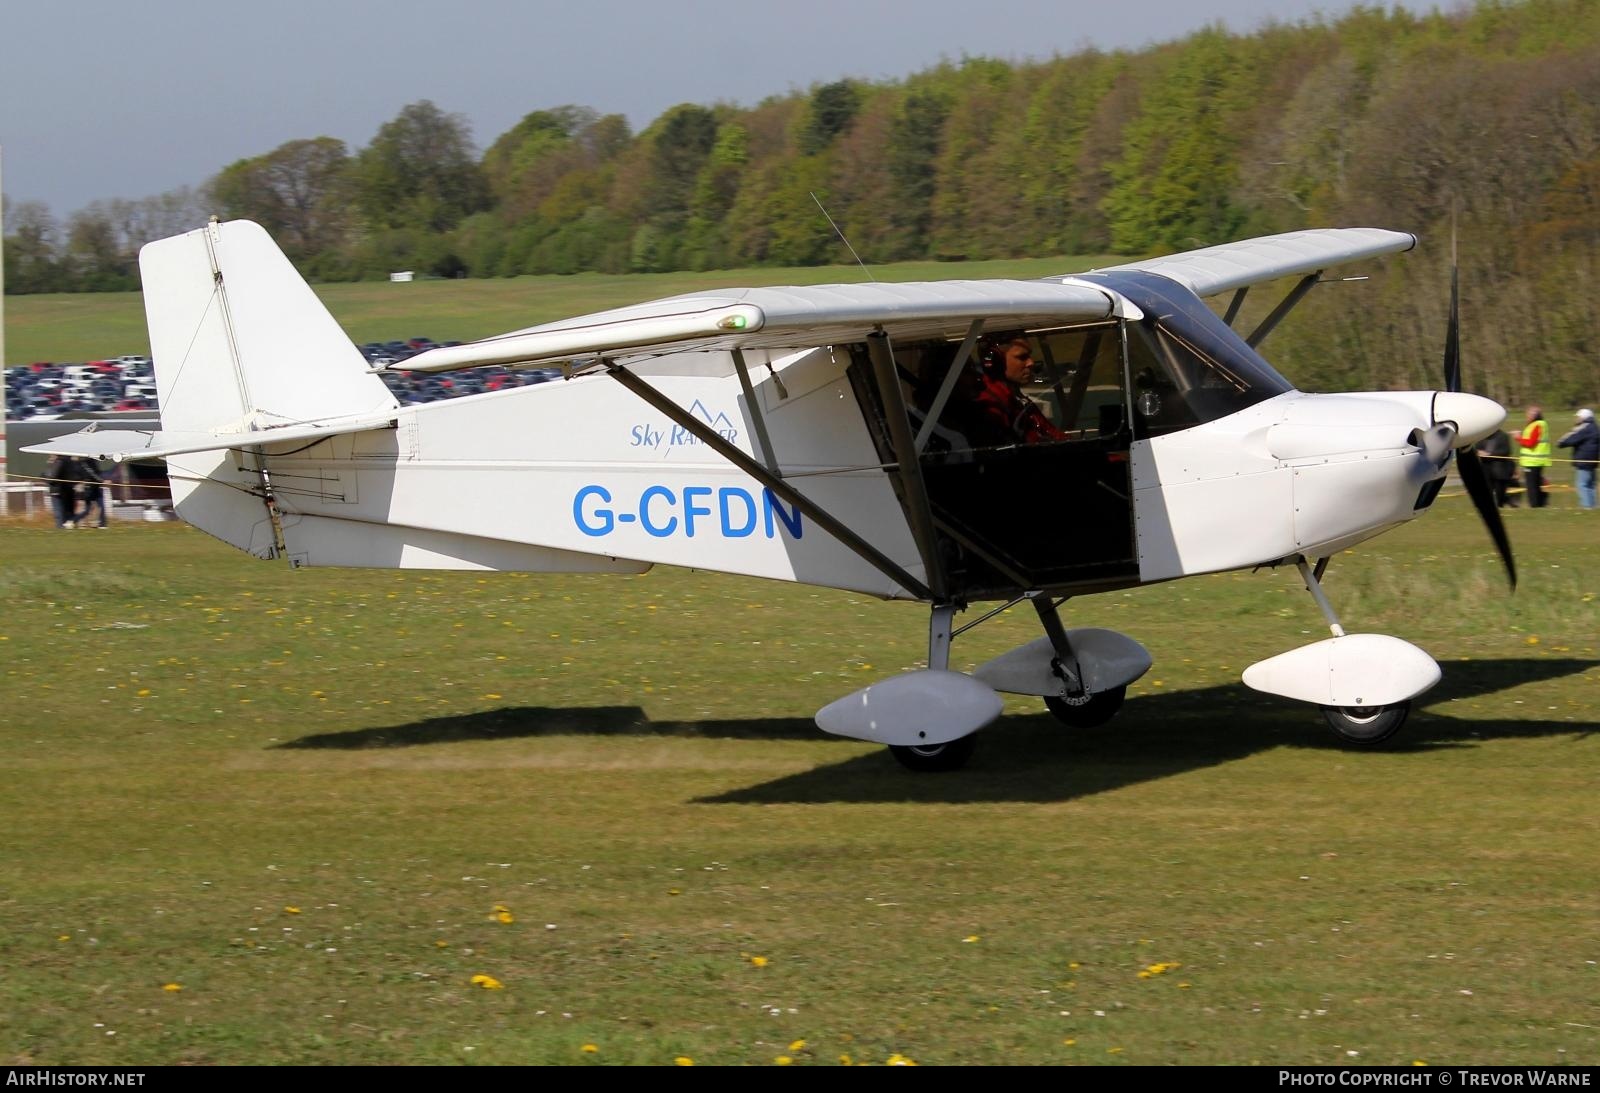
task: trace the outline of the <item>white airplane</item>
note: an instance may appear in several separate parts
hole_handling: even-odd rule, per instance
[[[1509,546],[1472,446],[1505,418],[1498,403],[1459,391],[1453,299],[1444,391],[1311,394],[1297,391],[1253,349],[1330,266],[1410,250],[1414,236],[1375,229],[1304,230],[1062,277],[741,289],[690,294],[520,330],[473,344],[432,349],[405,362],[408,371],[561,365],[563,381],[402,407],[262,228],[249,221],[212,224],[144,247],[140,262],[163,424],[155,433],[79,431],[28,450],[109,459],[166,458],[178,515],[250,555],[302,565],[640,574],[659,563],[794,581],[931,604],[927,667],[883,679],[827,705],[815,717],[822,730],[885,745],[912,770],[956,769],[968,760],[977,732],[1001,713],[999,691],[1038,696],[1070,726],[1105,722],[1152,660],[1138,641],[1106,628],[1067,628],[1059,610],[1070,597],[1237,568],[1296,564],[1334,636],[1251,665],[1242,681],[1262,691],[1316,704],[1342,739],[1363,745],[1389,738],[1441,670],[1423,650],[1394,636],[1345,633],[1318,582],[1331,555],[1418,516],[1435,500],[1453,456],[1515,582]],[[1053,424],[999,431],[973,409],[1020,343],[1040,371],[1037,393]],[[1024,601],[1038,614],[1045,635],[965,674],[948,670],[952,638]],[[1250,285],[1294,276],[1297,286],[1248,337],[1230,328]],[[957,628],[955,614],[979,602],[999,605]],[[1232,293],[1221,319],[1201,299]]]

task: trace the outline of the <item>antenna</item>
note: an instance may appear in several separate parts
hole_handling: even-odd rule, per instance
[[[807,191],[830,225],[863,270],[869,280],[875,283],[875,279],[870,272],[864,262],[818,198],[814,191]]]

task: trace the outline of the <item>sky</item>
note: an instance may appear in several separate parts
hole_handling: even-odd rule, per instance
[[[636,131],[677,102],[754,104],[766,98],[841,78],[894,79],[963,55],[1024,59],[1096,49],[1137,49],[1217,23],[1247,33],[1271,19],[1289,23],[1321,14],[1333,19],[1355,5],[1354,0],[908,0],[894,3],[871,0],[632,0],[451,0],[283,0],[245,5],[234,0],[8,0],[0,11],[0,184],[11,201],[44,201],[60,219],[99,198],[138,198],[204,182],[226,165],[296,139],[333,135],[357,151],[406,104],[425,99],[468,119],[479,147],[486,146],[528,112],[570,103],[626,115]]]

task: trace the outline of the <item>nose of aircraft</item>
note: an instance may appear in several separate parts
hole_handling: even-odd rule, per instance
[[[1482,396],[1459,392],[1439,391],[1434,394],[1432,414],[1435,423],[1454,422],[1457,428],[1456,448],[1473,445],[1493,433],[1506,418],[1506,411],[1497,402]]]

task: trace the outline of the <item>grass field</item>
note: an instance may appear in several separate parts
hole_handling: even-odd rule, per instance
[[[862,281],[866,276],[856,265],[793,268],[765,268],[689,273],[613,275],[529,276],[505,279],[328,284],[315,286],[318,295],[356,343],[424,336],[439,340],[473,340],[548,321],[691,291],[722,286],[846,283]],[[6,358],[11,365],[35,361],[74,362],[150,351],[141,293],[15,295],[5,300]],[[1123,259],[1079,256],[956,263],[909,262],[872,266],[872,277],[884,281],[998,277],[1037,277],[1087,268]]]
[[[1012,700],[964,773],[908,775],[880,748],[821,736],[809,718],[827,700],[921,660],[924,613],[816,589],[660,569],[639,579],[300,570],[252,561],[183,526],[133,524],[95,533],[0,525],[0,770],[0,1062],[61,1064],[296,1063],[814,1064],[1499,1063],[1600,1063],[1600,750],[1594,707],[1600,681],[1600,520],[1568,508],[1509,514],[1523,585],[1509,598],[1465,500],[1445,498],[1427,518],[1334,561],[1326,584],[1348,627],[1415,639],[1443,662],[1446,677],[1384,750],[1342,750],[1311,708],[1254,694],[1236,681],[1245,664],[1326,634],[1291,572],[1220,575],[1073,602],[1071,622],[1117,626],[1145,641],[1157,661],[1111,726],[1067,732],[1029,700]],[[954,665],[969,665],[1035,636],[1036,623],[1008,614],[956,642]]]

